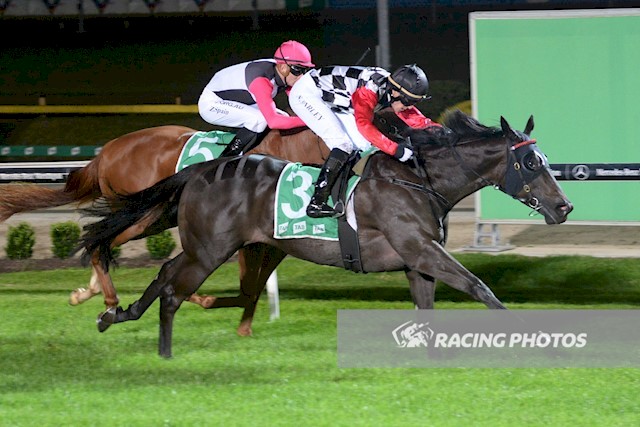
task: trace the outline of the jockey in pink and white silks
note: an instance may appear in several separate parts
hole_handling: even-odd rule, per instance
[[[396,143],[382,134],[373,124],[374,111],[379,108],[391,107],[398,116],[411,127],[422,128],[440,125],[423,115],[414,105],[426,98],[429,86],[427,77],[422,69],[414,64],[402,66],[391,74],[382,68],[374,67],[334,66],[311,70],[303,76],[292,89],[289,100],[292,109],[326,144],[332,151],[322,168],[315,186],[315,192],[307,208],[307,215],[315,218],[342,215],[327,204],[327,199],[341,169],[354,149],[363,150],[367,149],[372,145],[403,162],[408,160],[414,155],[407,143]]]
[[[260,59],[231,66],[217,72],[203,90],[198,102],[199,115],[208,123],[227,127],[240,128],[235,137],[222,154],[224,156],[238,155],[256,141],[258,135],[268,127],[272,129],[289,129],[306,125],[299,117],[291,117],[285,112],[276,108],[274,97],[284,90],[287,94],[304,73],[314,66],[309,50],[302,44],[296,41],[290,40],[278,47],[273,58]]]

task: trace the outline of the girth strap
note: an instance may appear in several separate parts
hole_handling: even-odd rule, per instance
[[[345,214],[337,218],[338,228],[338,234],[342,258],[345,269],[358,273],[366,273],[362,268],[360,248],[357,231],[353,229],[347,220],[346,209],[346,193],[348,185],[348,181],[351,174],[351,167],[359,157],[355,152],[350,157],[337,180],[332,189],[331,195],[335,205],[342,203],[344,207]]]

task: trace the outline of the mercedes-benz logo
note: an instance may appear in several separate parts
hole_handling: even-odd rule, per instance
[[[582,165],[576,165],[576,166],[572,168],[571,173],[574,179],[579,180],[586,180],[588,179],[590,175],[590,171],[588,167],[589,166],[584,165],[580,164]]]

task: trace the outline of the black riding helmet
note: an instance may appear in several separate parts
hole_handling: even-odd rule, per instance
[[[401,96],[395,97],[391,97],[391,103],[399,99],[405,106],[414,105],[420,101],[426,99],[429,87],[427,76],[422,69],[415,64],[401,66],[388,77],[389,85],[389,91],[394,90],[399,92]]]

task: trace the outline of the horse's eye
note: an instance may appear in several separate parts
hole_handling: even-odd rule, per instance
[[[531,171],[536,171],[540,169],[544,164],[544,160],[537,152],[533,151],[524,156],[523,161],[522,159],[523,166],[527,169]]]

